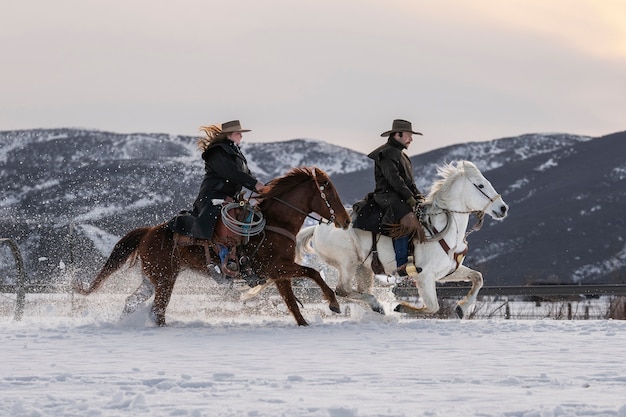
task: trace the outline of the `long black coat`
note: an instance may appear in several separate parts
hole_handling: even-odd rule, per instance
[[[258,180],[251,175],[247,164],[247,160],[241,152],[238,145],[230,140],[224,140],[212,144],[203,152],[202,158],[205,162],[205,175],[191,212],[185,211],[176,216],[168,223],[168,227],[174,231],[185,235],[203,239],[211,239],[218,219],[220,215],[221,206],[212,204],[212,199],[224,199],[228,197],[235,198],[244,187],[253,191]]]
[[[415,184],[412,166],[410,159],[403,151],[406,147],[390,137],[387,142],[370,153],[368,157],[375,161],[375,188],[373,196],[374,200],[384,211],[382,219],[382,224],[398,224],[401,218],[413,210],[406,202],[411,197],[418,199],[421,195]]]

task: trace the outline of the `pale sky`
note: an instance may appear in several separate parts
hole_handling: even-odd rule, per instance
[[[488,140],[527,133],[558,132],[596,136],[626,130],[626,0],[251,0],[247,1],[177,0],[0,0],[0,130],[71,127],[105,130],[121,133],[160,133],[198,135],[198,126],[238,119],[252,131],[244,136],[244,142],[263,142],[305,138],[319,139],[366,153],[385,141],[379,134],[389,129],[394,118],[407,118],[424,137],[416,136],[408,154],[416,154],[455,143]]]

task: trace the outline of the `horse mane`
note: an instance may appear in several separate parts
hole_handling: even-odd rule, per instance
[[[318,175],[323,172],[315,168],[311,167],[299,167],[295,168],[292,168],[289,172],[282,176],[273,179],[267,183],[263,193],[259,196],[259,200],[262,202],[277,196],[282,195],[297,186],[305,182],[310,180],[314,173]]]
[[[477,170],[476,166],[472,163],[468,161],[458,161],[451,163],[447,163],[437,168],[437,174],[441,178],[434,182],[428,195],[426,200],[435,206],[442,207],[446,207],[449,199],[453,197],[448,191],[458,177],[466,174],[471,175],[473,170]]]

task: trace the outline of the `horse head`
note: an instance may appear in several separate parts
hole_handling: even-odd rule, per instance
[[[428,197],[429,201],[440,208],[456,212],[474,212],[485,213],[498,220],[504,219],[508,213],[508,206],[503,200],[501,196],[473,163],[468,161],[458,161],[455,163],[447,164],[437,170],[441,178],[434,184]]]
[[[316,167],[301,167],[293,169],[283,176],[270,181],[267,185],[266,189],[260,197],[261,201],[260,205],[261,211],[276,210],[283,213],[276,213],[277,217],[293,217],[294,210],[305,216],[313,212],[330,221],[337,227],[345,229],[349,227],[351,219],[328,175],[322,170]]]
[[[334,185],[331,181],[327,173],[316,167],[311,167],[311,175],[320,198],[314,198],[311,203],[312,210],[333,222],[336,227],[346,229],[348,228],[351,222],[351,218],[344,206]]]

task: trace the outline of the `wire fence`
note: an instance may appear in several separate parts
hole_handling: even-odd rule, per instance
[[[486,286],[481,289],[474,310],[470,313],[469,318],[484,319],[494,318],[515,319],[547,318],[556,319],[626,319],[626,284],[610,284],[608,285],[540,285],[518,286]],[[73,293],[70,282],[52,285],[26,283],[26,276],[23,259],[18,246],[12,239],[0,238],[0,246],[8,246],[14,261],[14,284],[0,284],[0,296],[4,302],[14,303],[14,319],[19,320],[23,317],[27,294],[68,294],[73,298]],[[470,286],[438,286],[437,291],[441,307],[439,312],[431,316],[441,318],[453,317],[456,302],[468,293]],[[418,304],[420,299],[416,288],[401,288],[397,287],[392,289],[392,298]],[[305,299],[315,302],[321,299],[319,289],[304,287],[295,290]]]

